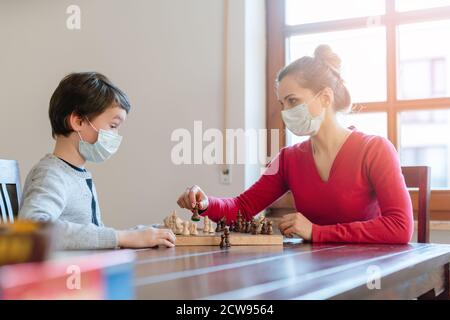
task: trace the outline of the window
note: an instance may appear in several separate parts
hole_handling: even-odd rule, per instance
[[[382,101],[386,101],[386,43],[385,39],[386,35],[384,27],[376,27],[352,30],[302,35],[295,35],[287,39],[288,50],[286,59],[288,63],[306,55],[312,55],[317,45],[324,43],[329,44],[337,54],[339,54],[343,61],[352,61],[352,63],[342,64],[342,75],[345,80],[354,100],[367,102]],[[370,73],[370,80],[366,77]]]
[[[397,0],[396,3],[396,9],[401,12],[408,11],[433,8],[441,7],[450,6],[450,0]]]
[[[399,68],[398,99],[421,99],[441,97],[445,97],[450,95],[450,81],[447,80],[450,73],[450,42],[442,40],[449,37],[450,33],[450,20],[431,22],[417,23],[402,25],[398,26],[398,42],[399,46],[398,50]]]
[[[338,0],[317,0],[313,1],[307,0],[286,0],[286,25],[294,25],[317,22],[329,21],[333,20],[350,18],[381,15],[385,13],[385,4],[384,0]],[[327,7],[327,11],[323,9]],[[352,8],[352,10],[348,10],[348,8]]]
[[[436,206],[450,213],[450,43],[450,0],[339,0],[319,0],[315,1],[297,0],[267,0],[268,19],[267,118],[268,129],[280,129],[280,146],[291,144],[302,141],[285,130],[273,86],[273,81],[277,73],[283,66],[304,55],[312,55],[317,45],[327,43],[342,57],[342,72],[355,104],[362,106],[356,113],[338,115],[340,120],[346,126],[353,125],[362,131],[387,137],[397,147],[402,165],[431,165],[431,183],[433,189],[445,189],[445,199],[441,197],[443,191],[439,190],[438,198],[446,200]]]
[[[400,115],[401,128],[400,137],[400,155],[403,165],[411,166],[420,165],[428,165],[432,167],[431,174],[431,183],[433,187],[450,189],[450,111],[446,110],[435,110],[433,111],[414,111],[402,112]]]

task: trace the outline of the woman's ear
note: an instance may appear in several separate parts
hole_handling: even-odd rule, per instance
[[[328,87],[324,89],[323,89],[322,93],[320,96],[321,102],[324,107],[328,108],[332,106],[334,101],[334,93],[332,89]]]
[[[72,129],[73,131],[77,132],[81,130],[83,126],[83,122],[84,122],[83,118],[79,116],[79,115],[73,112],[68,118],[68,123]]]

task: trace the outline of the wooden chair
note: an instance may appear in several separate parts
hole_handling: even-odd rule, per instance
[[[418,212],[417,216],[418,226],[418,243],[430,243],[430,219],[429,206],[431,190],[430,184],[431,172],[431,168],[427,166],[415,166],[413,167],[402,167],[402,172],[404,176],[407,188],[418,188]]]
[[[18,162],[14,160],[0,160],[0,223],[13,223],[15,219],[18,215],[21,196],[20,175]]]

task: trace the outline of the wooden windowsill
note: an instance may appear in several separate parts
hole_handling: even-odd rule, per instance
[[[450,221],[442,221],[432,220],[434,221],[430,221],[430,230],[433,231],[450,231]],[[415,221],[415,230],[417,230],[417,221]]]

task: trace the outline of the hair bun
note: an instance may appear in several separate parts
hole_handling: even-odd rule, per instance
[[[339,56],[335,53],[334,53],[329,45],[325,45],[323,44],[318,46],[315,50],[314,54],[314,58],[321,61],[327,65],[333,71],[340,76],[341,66],[341,60]]]

